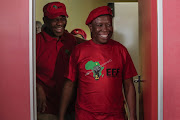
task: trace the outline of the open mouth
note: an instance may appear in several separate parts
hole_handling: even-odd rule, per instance
[[[106,39],[108,38],[108,35],[100,35],[101,38]]]
[[[65,29],[63,27],[59,27],[54,29],[56,30],[55,31],[57,32],[61,32]]]

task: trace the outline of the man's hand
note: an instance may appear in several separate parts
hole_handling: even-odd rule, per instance
[[[64,118],[67,108],[72,97],[74,92],[75,92],[74,88],[75,90],[75,82],[70,81],[72,80],[66,79],[65,83],[63,88],[62,95],[60,103],[60,109],[59,116],[59,120],[64,120]]]
[[[47,106],[46,103],[46,95],[42,86],[38,84],[36,85],[37,95],[37,111],[40,112],[44,112]]]
[[[137,120],[136,113],[136,95],[135,88],[133,82],[133,78],[130,78],[125,80],[124,79],[123,84],[125,96],[128,106],[130,112],[130,116],[129,120]]]

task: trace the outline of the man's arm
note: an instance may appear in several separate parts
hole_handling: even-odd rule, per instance
[[[47,106],[46,103],[46,95],[43,88],[40,84],[36,83],[36,87],[37,97],[37,111],[41,113],[42,112],[44,112]]]
[[[123,83],[124,91],[126,99],[130,113],[130,117],[129,120],[137,120],[136,111],[136,95],[135,88],[133,82],[133,78],[130,78],[123,81]]]
[[[66,79],[62,92],[61,100],[60,105],[59,120],[64,120],[64,117],[69,103],[71,99],[74,92],[75,84],[75,82],[70,81],[72,80]]]

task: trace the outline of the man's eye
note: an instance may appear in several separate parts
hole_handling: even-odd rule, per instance
[[[64,17],[59,19],[62,21],[65,21],[67,19]]]
[[[103,26],[101,24],[97,24],[98,28],[99,27]]]
[[[57,19],[51,19],[52,22],[57,22],[59,20]]]
[[[107,24],[107,27],[111,27],[112,25],[111,24]]]
[[[52,22],[65,21],[67,19],[63,17],[63,18],[52,19]]]

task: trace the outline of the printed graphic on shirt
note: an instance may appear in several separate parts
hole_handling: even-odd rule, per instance
[[[93,78],[94,76],[95,80],[99,80],[99,77],[103,74],[101,73],[104,68],[103,66],[102,68],[99,62],[88,61],[85,66],[86,71],[87,70],[91,70],[93,73]]]
[[[102,71],[104,68],[103,66],[112,61],[111,59],[101,65],[100,64],[99,62],[88,61],[85,66],[86,71],[87,70],[92,70],[88,72],[84,75],[86,76],[93,72],[93,78],[94,76],[95,80],[99,80],[100,76],[101,78],[101,75],[103,78],[104,74],[102,76]]]
[[[106,75],[109,77],[114,77],[118,76],[118,74],[120,70],[119,68],[108,68],[110,69],[106,69]]]
[[[70,56],[71,52],[67,49],[66,48],[65,53]]]

